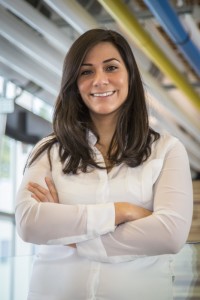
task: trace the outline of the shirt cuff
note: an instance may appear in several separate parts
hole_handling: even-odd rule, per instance
[[[113,232],[115,229],[115,210],[114,203],[103,203],[105,204],[87,205],[87,233],[88,235],[93,237],[105,234],[109,232]]]

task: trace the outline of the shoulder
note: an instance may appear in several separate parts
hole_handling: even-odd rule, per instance
[[[163,158],[171,151],[181,150],[184,152],[186,152],[185,148],[181,141],[176,137],[168,133],[162,133],[164,134],[160,134],[160,138],[154,142],[152,144],[152,153],[151,155],[155,157]]]
[[[49,148],[51,148],[51,152],[53,152],[55,148],[59,147],[58,146],[58,142],[55,142],[55,136],[53,135],[49,135],[49,136],[42,138],[39,142],[35,144],[30,154],[29,160],[30,159],[31,159],[39,153],[39,157],[46,156]]]
[[[45,145],[57,145],[58,143],[56,138],[55,135],[49,135],[43,138],[35,144],[34,148],[32,149],[36,149],[36,150],[40,148]]]
[[[154,144],[155,148],[162,147],[169,147],[174,145],[175,143],[179,142],[178,138],[176,138],[176,137],[172,135],[167,132],[165,133],[160,134],[160,138],[157,140],[156,140]]]

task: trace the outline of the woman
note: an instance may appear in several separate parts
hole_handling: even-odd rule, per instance
[[[25,241],[42,245],[34,263],[28,300],[80,300],[105,299],[109,300],[146,299],[159,300],[172,299],[172,285],[171,254],[177,253],[186,241],[191,224],[192,212],[192,186],[188,158],[184,147],[176,138],[167,134],[160,135],[149,127],[148,117],[143,87],[137,65],[127,41],[117,32],[101,29],[94,29],[85,33],[74,42],[65,59],[60,92],[57,99],[53,121],[53,134],[40,142],[35,148],[29,160],[22,183],[18,192],[16,210],[16,221],[19,234]]]

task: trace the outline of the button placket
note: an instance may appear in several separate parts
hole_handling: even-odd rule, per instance
[[[108,180],[108,175],[106,169],[96,169],[97,172],[99,177],[99,182],[96,193],[96,203],[104,203],[108,202],[109,189]],[[94,146],[94,151],[96,156],[96,160],[101,163],[99,164],[104,167],[105,167],[105,163],[102,155],[100,151],[95,147]]]

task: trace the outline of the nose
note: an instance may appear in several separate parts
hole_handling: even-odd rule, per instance
[[[108,77],[105,71],[101,70],[102,71],[98,70],[100,71],[96,71],[94,75],[93,81],[93,85],[97,87],[98,86],[107,85],[109,82]]]

